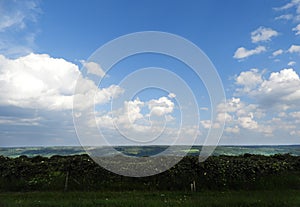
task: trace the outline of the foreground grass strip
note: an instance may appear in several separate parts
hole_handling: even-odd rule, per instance
[[[258,206],[273,207],[296,206],[300,206],[300,191],[292,190],[287,190],[283,191],[227,191],[223,192],[213,191],[209,191],[193,193],[181,192],[69,192],[65,193],[61,192],[39,192],[17,193],[0,193],[0,207],[82,207],[95,207],[99,206],[128,207],[138,207],[142,206],[149,207],[172,206],[182,206],[191,207],[196,206],[233,207],[237,206],[241,207]]]

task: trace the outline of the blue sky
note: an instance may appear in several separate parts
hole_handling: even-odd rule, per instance
[[[151,113],[154,125],[160,126],[161,117],[166,121],[166,133],[162,138],[161,143],[170,143],[181,120],[180,112],[181,106],[175,98],[180,96],[180,88],[170,92],[155,90],[150,90],[142,92],[130,100],[120,102],[119,107],[110,112],[110,100],[119,98],[129,90],[120,86],[120,81],[129,74],[143,67],[159,67],[168,69],[184,79],[192,90],[196,98],[200,115],[199,124],[182,126],[185,133],[181,136],[188,137],[192,133],[197,133],[197,143],[203,143],[210,127],[217,128],[224,118],[220,115],[215,124],[210,122],[211,109],[208,94],[202,81],[195,77],[184,64],[169,57],[154,54],[138,55],[128,58],[114,66],[106,75],[100,88],[84,79],[83,65],[87,71],[96,67],[87,61],[94,51],[107,42],[126,34],[144,31],[160,31],[176,34],[194,43],[210,58],[221,78],[226,94],[227,102],[225,106],[219,108],[218,114],[226,114],[226,127],[219,143],[223,144],[300,144],[300,61],[300,0],[273,1],[269,0],[224,1],[218,0],[188,1],[65,1],[18,1],[0,0],[0,146],[21,146],[76,145],[80,144],[76,136],[72,114],[72,104],[75,86],[78,80],[89,87],[84,92],[93,91],[99,96],[95,121],[111,143],[123,143],[121,134],[113,130],[112,123],[117,123],[128,134],[142,136],[134,130],[140,129],[146,133]],[[102,70],[99,64],[98,72]]]

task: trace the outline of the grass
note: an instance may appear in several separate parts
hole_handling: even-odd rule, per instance
[[[199,149],[191,149],[187,150],[181,150],[182,152],[187,153],[199,153]]]
[[[208,191],[192,193],[188,192],[143,192],[139,191],[117,192],[41,192],[11,193],[0,193],[0,207],[103,207],[138,207],[142,206],[147,207],[173,206],[188,207],[198,206],[213,207],[249,207],[260,206],[269,207],[300,206],[300,191],[294,190],[284,190],[282,191],[275,190],[271,191],[226,191],[222,192],[218,191]]]

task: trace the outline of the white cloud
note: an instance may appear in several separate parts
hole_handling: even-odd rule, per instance
[[[102,104],[106,103],[110,100],[117,97],[124,92],[124,89],[121,88],[117,85],[110,85],[110,86],[106,88],[102,88],[100,89],[95,87],[95,85],[92,85],[90,89],[86,89],[93,91],[95,95],[94,98],[95,104]],[[86,79],[84,82],[88,82]],[[77,95],[79,94],[74,94]]]
[[[262,80],[262,75],[259,71],[258,69],[251,69],[250,71],[246,71],[242,72],[235,78],[237,86],[238,85],[244,86],[243,87],[242,93],[249,92],[255,88],[256,88],[258,84],[262,83],[263,79]],[[242,91],[238,89],[237,89],[240,93]]]
[[[133,101],[125,101],[124,104],[123,108],[116,111],[112,111],[111,113],[113,117],[113,122],[114,122],[118,125],[126,126],[126,128],[132,128],[132,125],[136,123],[136,121],[141,120],[139,119],[144,119],[144,115],[141,113],[142,107],[146,104],[138,99],[137,99]],[[106,114],[104,117],[107,116]]]
[[[280,7],[276,8],[274,8],[275,10],[280,11],[289,9],[293,7],[296,7],[297,9],[297,13],[300,13],[300,1],[298,0],[291,0],[290,2]]]
[[[144,105],[144,102],[143,102],[138,99],[137,99],[133,101],[126,101],[124,104],[125,114],[124,112],[123,116],[127,116],[130,122],[130,123],[134,123],[137,120],[143,118],[143,114],[141,114],[141,109]]]
[[[262,137],[282,139],[278,137],[285,137],[285,142],[289,142],[289,139],[293,139],[300,130],[299,123],[300,125],[300,79],[298,74],[292,69],[283,69],[278,72],[273,72],[267,77],[263,77],[264,73],[263,71],[261,72],[256,69],[251,69],[251,70],[241,72],[239,76],[236,77],[236,84],[242,87],[235,90],[240,97],[228,99],[225,108],[228,113],[226,121],[225,133],[228,136],[232,136],[251,133],[253,136],[257,136],[263,139]],[[224,108],[220,106],[220,109]]]
[[[289,53],[300,53],[300,45],[291,45],[291,46],[288,50]]]
[[[153,99],[148,102],[148,107],[150,111],[150,115],[162,116],[169,113],[172,113],[174,108],[174,103],[169,99],[165,97],[162,97],[157,100]]]
[[[298,131],[294,130],[290,132],[291,137],[292,136],[296,136],[299,137],[300,135],[300,130],[296,130]]]
[[[246,94],[250,97],[255,98],[260,107],[265,108],[270,108],[274,107],[283,111],[292,108],[298,108],[300,99],[300,80],[298,74],[292,69],[284,69],[278,72],[272,72],[268,78],[262,81],[258,82],[255,87],[250,87],[246,84],[239,84],[243,88],[237,88],[237,92],[240,94],[244,92]],[[244,77],[245,72],[241,73],[241,77]],[[247,71],[251,74],[254,71]]]
[[[100,65],[94,62],[86,62],[82,61],[83,66],[87,69],[87,73],[89,74],[93,74],[99,76],[99,77],[103,77],[105,76],[105,72],[103,70]]]
[[[279,35],[280,34],[276,31],[270,28],[260,27],[259,28],[252,32],[251,33],[251,38],[253,43],[261,42],[270,41],[272,37],[275,37]]]
[[[204,111],[208,111],[210,109],[207,107],[200,107],[200,110]]]
[[[221,105],[219,106],[218,111],[223,112],[224,108],[229,115],[226,115],[226,119],[227,121],[230,120],[234,120],[238,117],[248,117],[251,113],[251,117],[255,117],[260,118],[264,117],[265,115],[261,109],[259,109],[257,105],[253,104],[248,104],[244,102],[239,98],[232,97],[231,99],[227,100],[227,102],[225,105],[225,107]],[[228,116],[230,116],[230,118],[228,119]]]
[[[169,92],[168,97],[172,99],[176,97],[176,94],[172,93],[170,93]]]
[[[292,66],[296,65],[296,62],[295,61],[291,61],[286,65],[290,66]]]
[[[293,15],[291,14],[284,14],[286,15],[281,15],[275,18],[275,20],[289,20],[293,19]]]
[[[265,80],[263,84],[261,85],[266,85],[266,83],[271,82],[276,83],[280,83],[285,82],[289,83],[289,81],[294,81],[294,80],[298,81],[299,79],[299,77],[297,73],[292,69],[284,69],[278,72],[272,72],[270,75],[269,80]]]
[[[33,1],[29,0],[30,1],[21,1],[17,2],[9,1],[1,1],[0,4],[0,14],[1,12],[0,21],[0,32],[13,28],[18,29],[22,29],[26,27],[27,21],[36,21],[36,17],[37,15],[40,11],[37,1]]]
[[[147,141],[151,141],[151,143],[171,143],[178,137],[183,140],[190,139],[191,135],[200,134],[200,132],[197,126],[189,125],[185,124],[181,126],[180,123],[173,122],[175,118],[171,115],[174,111],[174,103],[166,97],[163,96],[157,99],[153,99],[148,101],[142,101],[138,99],[130,101],[125,101],[122,107],[105,113],[97,112],[95,117],[97,125],[106,136],[113,134],[121,134],[127,138],[127,140],[134,140],[143,142]],[[94,126],[94,117],[91,117],[90,126]],[[180,135],[179,133],[180,127],[181,128]],[[155,117],[150,116],[155,114]]]
[[[298,105],[297,102],[300,101],[300,80],[298,74],[292,69],[284,69],[279,72],[275,72],[271,73],[269,79],[264,81],[261,85],[258,92],[261,96],[264,96],[261,98],[270,101],[274,101],[274,103],[273,104],[277,102],[284,104]]]
[[[290,11],[291,9],[295,9],[296,11],[295,10],[295,15],[289,14],[285,14],[291,16],[292,16],[294,21],[300,21],[300,0],[291,0],[290,2],[280,7],[274,8],[276,11],[283,11],[290,10],[288,11],[291,12],[293,11]]]
[[[253,116],[251,116],[251,114],[248,116],[240,117],[238,118],[238,122],[240,125],[241,126],[246,129],[256,129],[258,128],[258,124],[257,122],[253,120]]]
[[[21,13],[16,13],[12,16],[9,16],[1,15],[0,22],[0,32],[2,32],[7,29],[11,27],[16,26],[20,28],[24,28],[25,26],[24,22],[23,21],[25,17],[25,15]]]
[[[282,54],[284,51],[282,49],[278,49],[280,50],[277,50],[272,53],[273,57],[275,57]]]
[[[96,103],[104,103],[110,100],[111,97],[116,94],[119,94],[123,91],[117,86],[111,86],[107,88],[99,89],[97,87],[93,82],[82,78],[78,66],[63,59],[53,58],[45,54],[29,54],[29,55],[15,59],[9,59],[3,56],[0,56],[0,104],[5,105],[16,106],[24,108],[39,108],[47,110],[58,110],[71,109],[73,106],[73,102],[74,92],[77,81],[81,82],[82,87],[76,96],[81,96],[83,100],[95,96]],[[91,102],[85,101],[84,100],[83,105]]]
[[[227,127],[225,128],[225,132],[230,133],[236,134],[240,133],[240,129],[239,126],[236,125],[232,127]]]
[[[263,110],[256,105],[255,104],[251,104],[244,102],[239,98],[232,98],[228,100],[227,101],[225,108],[224,107],[220,105],[219,108],[220,109],[219,113],[223,113],[224,108],[227,112],[224,114],[226,114],[226,124],[225,129],[224,129],[226,133],[235,134],[239,134],[243,131],[249,131],[262,133],[262,135],[269,136],[270,136],[274,130],[264,123],[260,122],[259,121],[266,116]],[[222,120],[218,120],[216,121],[220,121]]]
[[[256,69],[241,72],[235,79],[235,84],[237,85],[235,97],[227,100],[225,106],[222,104],[217,108],[218,113],[226,114],[226,124],[224,130],[225,143],[227,139],[237,143],[274,143],[274,140],[280,143],[298,143],[297,136],[300,129],[300,79],[295,70],[291,69],[283,69],[277,72],[272,72],[268,75],[267,71],[260,71]],[[209,120],[203,120],[200,124],[206,129],[210,128],[210,124]],[[222,121],[221,117],[217,122]],[[243,140],[239,139],[242,135]]]
[[[22,126],[35,126],[40,125],[40,120],[42,120],[42,117],[27,118],[11,117],[0,116],[0,125],[4,124],[5,125]]]
[[[299,24],[294,28],[292,30],[293,32],[294,30],[296,35],[300,35],[300,24]]]
[[[300,119],[300,111],[297,111],[289,113],[290,116],[294,118]]]
[[[11,57],[16,57],[30,53],[35,46],[35,37],[38,32],[33,23],[36,23],[38,16],[41,12],[39,5],[39,1],[33,0],[29,0],[27,1],[0,1],[0,53],[4,54]]]
[[[151,124],[149,118],[151,115],[160,116],[166,116],[167,121],[173,121],[174,118],[170,116],[174,109],[174,103],[166,97],[161,97],[158,99],[151,99],[150,101],[144,102],[138,99],[131,101],[124,101],[123,107],[107,113],[105,114],[100,114],[98,124],[103,125],[109,126],[110,124],[115,123],[123,128],[140,128],[143,126],[148,128]],[[149,113],[142,112],[143,108],[148,108]],[[155,119],[153,119],[152,122],[155,122]],[[134,125],[136,127],[131,127]]]
[[[206,129],[209,129],[211,126],[211,120],[201,120],[200,122],[202,126]]]
[[[253,55],[258,54],[259,54],[266,51],[266,48],[263,46],[260,46],[256,47],[257,48],[250,50],[245,49],[247,48],[242,47],[238,48],[235,53],[233,57],[236,59],[241,59],[246,58]]]

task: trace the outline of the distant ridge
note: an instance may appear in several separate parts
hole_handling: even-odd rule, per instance
[[[249,145],[245,146],[239,145],[229,145],[225,146],[217,146],[217,147],[213,154],[217,156],[222,155],[228,155],[232,156],[241,155],[246,153],[253,154],[265,155],[284,154],[290,154],[296,156],[300,156],[300,145]],[[0,155],[10,157],[17,157],[23,155],[31,157],[40,155],[41,156],[50,157],[54,155],[62,155],[60,156],[74,155],[87,154],[83,147],[79,146],[57,146],[55,147],[0,147]],[[97,151],[97,155],[99,153],[104,156],[111,156],[116,155],[116,152],[123,153],[130,156],[152,156],[160,153],[164,151],[168,146],[159,145],[161,146],[116,146],[114,147],[116,151],[112,152],[109,147],[97,147],[91,148],[90,152]],[[202,146],[193,146],[190,151],[182,150],[181,146],[175,146],[172,152],[168,152],[168,155],[173,155],[185,153],[189,155],[198,156]]]

